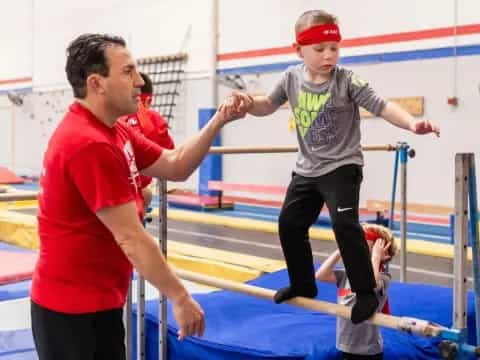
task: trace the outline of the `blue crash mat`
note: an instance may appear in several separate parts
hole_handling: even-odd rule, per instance
[[[288,305],[278,305],[271,302],[228,291],[218,291],[194,296],[206,312],[207,329],[204,338],[189,338],[181,342],[176,340],[176,326],[169,306],[168,313],[168,340],[169,358],[178,360],[207,359],[211,360],[270,359],[339,359],[335,344],[335,318],[332,316],[296,308]],[[452,300],[452,288],[417,284],[405,284],[393,282],[390,291],[390,303],[392,314],[398,316],[405,316],[428,320],[449,327],[451,326]],[[385,359],[439,359],[437,347],[440,338],[425,338],[388,329],[381,329],[384,340],[384,349]],[[158,359],[158,303],[150,300],[146,307],[147,339],[147,359]],[[283,270],[278,272],[261,277],[249,283],[274,290],[288,283],[287,271]],[[318,283],[319,289],[319,299],[335,303],[336,289],[332,284]],[[469,293],[468,320],[470,332],[470,343],[474,344],[474,316],[473,295]]]
[[[297,308],[287,305],[276,305],[271,302],[228,291],[219,291],[206,294],[194,295],[206,312],[207,330],[204,338],[189,338],[181,342],[176,340],[176,326],[169,306],[168,313],[168,339],[169,359],[182,360],[206,359],[211,360],[303,359],[308,360],[319,359],[338,359],[338,354],[335,345],[335,317]],[[430,320],[445,326],[451,327],[452,292],[451,288],[414,284],[403,284],[393,282],[390,291],[390,302],[392,314]],[[438,338],[425,338],[388,329],[383,329],[385,359],[438,359]],[[0,360],[32,360],[36,359],[30,330],[0,331]],[[149,301],[146,307],[147,342],[146,347],[147,359],[158,360],[158,301]],[[261,277],[249,283],[258,286],[275,289],[288,284],[287,275],[285,270]],[[331,302],[335,301],[336,287],[330,284],[319,283],[319,299]],[[469,292],[468,319],[470,343],[474,343],[475,328],[474,321],[473,295]]]

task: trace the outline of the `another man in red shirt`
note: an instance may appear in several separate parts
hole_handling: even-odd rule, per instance
[[[40,241],[39,259],[34,273],[31,294],[32,329],[39,360],[125,360],[125,353],[122,314],[133,264],[140,274],[171,300],[181,339],[191,335],[202,335],[205,327],[203,311],[166,263],[157,243],[142,226],[143,206],[141,191],[140,174],[181,182],[189,177],[205,156],[215,136],[228,121],[238,118],[235,113],[228,113],[222,108],[198,134],[174,150],[163,149],[118,121],[119,117],[136,112],[140,90],[144,83],[138,72],[136,65],[122,38],[108,35],[85,34],[72,41],[67,50],[66,73],[76,99],[51,137],[44,158],[40,184],[38,225]]]
[[[152,81],[148,75],[140,71],[140,75],[144,82],[144,84],[141,89],[140,99],[137,112],[120,118],[120,121],[122,121],[155,143],[166,149],[174,149],[174,142],[168,131],[168,123],[159,113],[151,109],[151,107],[153,96],[153,85]],[[144,206],[146,210],[149,206],[152,199],[152,191],[149,187],[152,181],[152,177],[142,175],[140,176],[142,191],[142,196],[144,200]]]

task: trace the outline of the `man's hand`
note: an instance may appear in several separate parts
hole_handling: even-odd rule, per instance
[[[185,294],[180,298],[175,301],[172,301],[173,307],[173,313],[176,321],[179,328],[178,333],[178,340],[182,340],[188,336],[203,336],[205,329],[205,325],[204,312],[200,306],[189,294]]]
[[[427,120],[421,120],[423,121],[416,122],[412,125],[412,129],[410,130],[416,134],[422,135],[424,134],[435,133],[439,138],[440,134],[440,130],[439,127]]]
[[[248,94],[237,91],[234,91],[231,96],[234,98],[235,102],[237,105],[237,110],[241,112],[248,113],[252,108],[254,104],[254,100],[252,96]]]
[[[244,117],[253,106],[254,99],[250,95],[235,91],[232,95],[225,99],[225,100],[220,107],[219,110],[220,115],[224,118],[225,122],[236,120]]]

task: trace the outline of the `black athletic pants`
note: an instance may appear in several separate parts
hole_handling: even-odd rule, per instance
[[[310,288],[314,285],[314,278],[313,257],[308,235],[309,228],[316,220],[324,204],[328,207],[335,236],[353,292],[371,292],[375,287],[375,282],[368,247],[364,238],[364,234],[359,222],[359,216],[358,211],[360,186],[363,178],[361,166],[353,164],[342,166],[327,174],[317,177],[309,178],[293,174],[279,218],[279,234],[284,256],[286,260],[291,287],[303,289]]]

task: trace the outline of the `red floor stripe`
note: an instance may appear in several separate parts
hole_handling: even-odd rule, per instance
[[[456,31],[457,36],[476,34],[480,34],[480,24],[469,24],[458,26],[455,31],[455,27],[447,27],[432,29],[404,32],[370,36],[353,38],[341,40],[341,48],[353,47],[410,41],[422,40],[454,36]],[[220,54],[216,57],[218,61],[241,59],[267,56],[291,54],[295,52],[292,46],[278,47],[243,51]]]
[[[0,85],[11,84],[27,82],[31,82],[32,80],[32,78],[30,77],[26,77],[22,78],[12,79],[0,80]]]
[[[215,196],[198,196],[197,194],[179,191],[176,195],[170,193],[168,196],[169,201],[172,201],[186,204],[203,206],[212,205],[218,205],[218,198]],[[229,203],[278,208],[282,207],[284,201],[266,200],[237,196],[231,196],[230,195],[222,197],[222,202],[226,204]],[[442,217],[434,217],[418,215],[409,215],[407,218],[409,222],[417,222],[419,223],[446,226],[450,226],[450,220],[448,216]],[[359,210],[361,216],[375,216],[377,212],[364,209]],[[394,218],[396,222],[400,220],[400,214],[395,214]],[[328,216],[328,210],[324,209],[321,213]],[[383,215],[388,216],[388,213]]]

